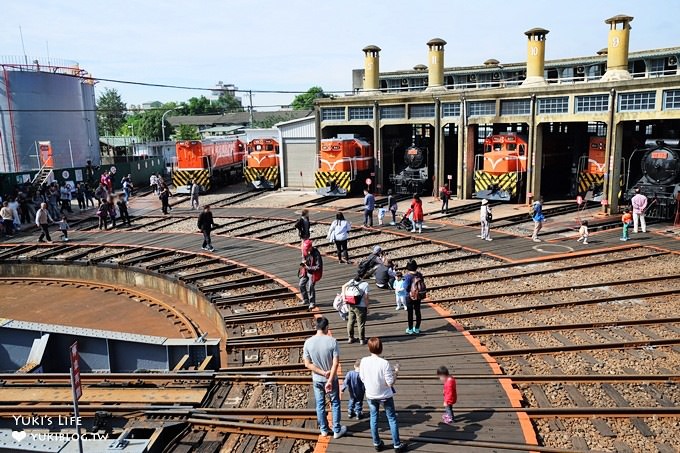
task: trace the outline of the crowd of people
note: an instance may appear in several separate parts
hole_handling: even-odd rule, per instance
[[[68,217],[76,211],[74,200],[80,213],[94,208],[101,229],[115,228],[119,224],[130,226],[131,220],[128,207],[128,202],[134,190],[134,186],[131,175],[123,176],[120,181],[121,190],[119,194],[114,191],[114,172],[103,171],[97,176],[98,170],[89,160],[85,168],[85,180],[74,183],[68,182],[48,181],[37,186],[28,182],[16,186],[10,195],[0,198],[0,230],[4,237],[11,237],[29,225],[35,225],[40,233],[38,242],[52,241],[48,226],[57,224],[61,241],[68,241],[69,221]]]
[[[399,438],[399,427],[394,398],[396,392],[394,386],[399,373],[399,363],[393,365],[381,357],[384,342],[378,337],[369,335],[367,321],[373,301],[371,283],[372,278],[378,292],[382,290],[387,295],[393,294],[397,310],[405,310],[406,335],[420,335],[422,322],[421,305],[427,294],[425,280],[415,260],[408,260],[402,272],[393,260],[389,259],[380,245],[375,245],[369,255],[358,261],[354,275],[340,287],[333,305],[346,322],[347,344],[358,343],[367,347],[368,355],[355,361],[353,369],[347,372],[340,388],[339,364],[340,348],[337,340],[328,334],[329,320],[323,316],[316,319],[316,334],[306,341],[303,350],[304,365],[311,371],[316,405],[318,424],[321,435],[341,438],[348,430],[341,422],[342,415],[340,395],[342,391],[348,391],[347,415],[351,420],[364,418],[364,399],[368,407],[371,436],[376,451],[381,451],[386,447],[378,432],[378,420],[381,410],[385,413],[391,432],[393,449],[398,452],[406,451],[407,445]],[[313,309],[317,304],[315,285],[323,277],[323,257],[311,239],[312,228],[308,210],[304,210],[294,226],[301,241],[301,260],[298,275],[302,303]],[[341,211],[328,228],[326,239],[335,244],[339,262],[351,264],[347,244],[352,227]],[[453,423],[452,405],[456,402],[455,380],[444,366],[436,372],[444,384],[444,413],[442,417],[445,423]],[[366,224],[370,225],[372,212],[370,199],[364,210]],[[329,400],[332,424],[328,423],[326,407]],[[414,197],[412,209],[421,204],[419,197]]]

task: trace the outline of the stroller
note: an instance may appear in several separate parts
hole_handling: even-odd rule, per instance
[[[413,222],[407,217],[405,215],[397,225],[397,229],[401,230],[410,231],[413,229]]]

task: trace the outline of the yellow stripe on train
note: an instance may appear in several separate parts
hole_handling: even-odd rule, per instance
[[[509,193],[513,196],[517,196],[519,184],[519,177],[518,173],[506,173],[498,175],[493,175],[479,170],[474,172],[474,182],[475,192],[479,192],[487,190],[494,186],[497,186],[501,189]]]
[[[209,171],[206,169],[201,169],[197,170],[175,170],[172,174],[172,182],[176,189],[177,189],[183,186],[188,186],[192,179],[195,183],[199,184],[204,191],[210,190],[211,184]]]
[[[261,177],[265,179],[268,182],[274,187],[278,187],[279,183],[279,167],[254,168],[250,167],[244,167],[244,176],[247,183],[252,183],[260,181]]]
[[[315,187],[318,189],[324,188],[329,186],[331,181],[335,181],[335,184],[339,187],[349,192],[351,187],[351,183],[350,172],[317,171],[315,174]]]

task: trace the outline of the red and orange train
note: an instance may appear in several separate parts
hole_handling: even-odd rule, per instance
[[[176,154],[177,162],[172,174],[172,180],[177,193],[188,193],[190,185],[192,181],[200,186],[202,192],[208,192],[212,187],[239,180],[244,174],[247,182],[257,189],[273,189],[279,185],[279,143],[273,139],[255,139],[246,144],[244,135],[231,137],[205,140],[185,140],[176,142]]]
[[[370,177],[373,170],[373,156],[372,145],[362,138],[352,135],[340,135],[336,138],[322,139],[320,144],[318,168],[315,174],[315,185],[319,194],[326,196],[345,196],[351,193],[359,193],[366,185],[366,178]]]

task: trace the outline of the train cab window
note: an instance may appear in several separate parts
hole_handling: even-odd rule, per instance
[[[517,147],[518,146],[514,143],[509,143],[506,145],[506,149],[509,151],[515,151]]]
[[[355,147],[354,150],[355,157],[361,157],[361,148],[359,147]]]
[[[269,144],[267,145],[266,146],[266,151],[272,151],[273,149],[273,145]]]
[[[519,146],[519,155],[521,156],[525,155],[525,146],[521,144]]]
[[[493,146],[494,151],[502,151],[503,145],[500,143],[494,143]]]
[[[491,145],[486,145],[484,151],[487,152],[491,152],[492,150],[492,149]]]

